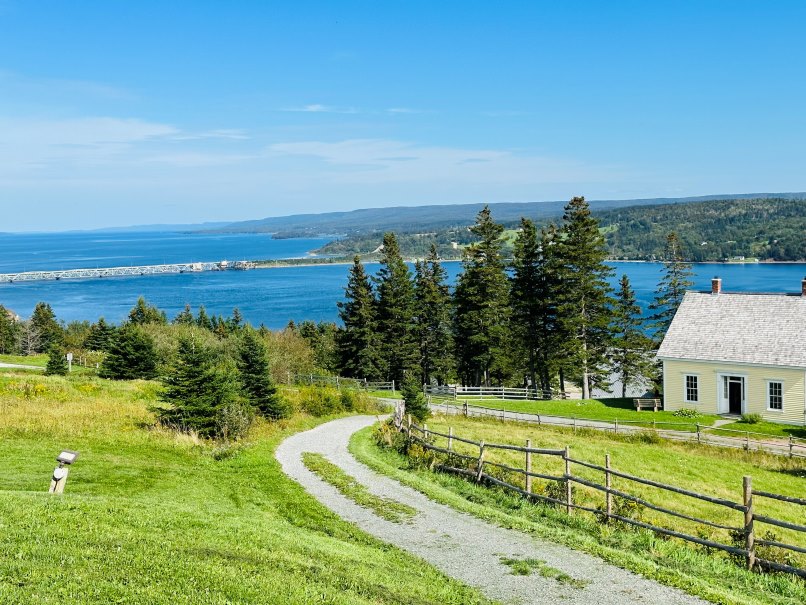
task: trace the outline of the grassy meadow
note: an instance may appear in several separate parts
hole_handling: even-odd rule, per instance
[[[632,399],[611,398],[607,399],[558,400],[535,401],[531,400],[467,399],[468,404],[494,409],[521,413],[551,415],[572,418],[610,422],[616,421],[644,424],[651,426],[653,421],[679,424],[672,429],[695,431],[697,422],[702,426],[710,426],[720,417],[716,415],[702,415],[695,419],[677,416],[673,412],[644,410],[639,412],[635,410]],[[462,405],[465,400],[460,397],[456,400],[447,401],[456,405]],[[434,403],[439,403],[440,399],[434,398]]]
[[[452,475],[429,472],[427,455],[418,462],[376,444],[372,429],[356,435],[351,446],[353,453],[370,466],[419,489],[432,498],[488,520],[596,554],[616,564],[720,603],[802,603],[806,597],[806,583],[787,575],[749,573],[722,553],[622,525],[602,523],[589,513],[576,512],[569,518],[562,508],[530,503],[513,493],[477,485]],[[801,461],[770,455],[658,440],[654,435],[616,436],[600,432],[539,427],[519,423],[437,416],[428,419],[429,430],[447,433],[449,425],[457,436],[479,441],[522,445],[531,438],[533,447],[559,449],[569,445],[571,457],[603,466],[605,454],[610,454],[612,468],[701,493],[741,502],[743,475],[752,475],[755,488],[800,497],[806,492],[806,469]],[[667,508],[730,526],[743,526],[742,514],[722,507],[614,477],[613,487]],[[691,522],[645,509],[640,511],[617,499],[616,507],[622,506],[622,514],[719,542],[731,543],[727,530],[695,527]],[[802,524],[806,521],[803,507],[757,498],[757,513]],[[534,455],[533,471],[558,476],[564,472],[562,459]],[[523,468],[523,453],[486,449],[485,460]],[[604,494],[576,484],[574,491],[575,502],[595,508],[604,505]],[[806,547],[804,535],[758,524],[757,536],[771,529],[785,541]],[[603,473],[574,464],[572,473],[603,484]],[[523,486],[522,476],[488,466],[486,471]],[[552,493],[548,482],[535,479],[533,489],[561,499],[565,496]],[[477,456],[479,448],[454,441],[454,450]],[[436,444],[445,448],[447,440],[436,437]],[[804,560],[793,553],[792,561],[804,565]]]
[[[116,383],[83,376],[63,378],[6,372],[0,375],[0,538],[0,603],[72,604],[101,603],[185,604],[264,603],[400,604],[487,603],[478,593],[449,579],[420,560],[380,542],[334,516],[282,473],[272,450],[288,434],[309,428],[322,420],[299,414],[278,424],[258,423],[247,441],[231,448],[156,428],[149,407],[156,403],[157,384],[149,382]],[[52,497],[47,492],[55,456],[63,448],[78,450],[81,456],[71,470],[64,496]]]

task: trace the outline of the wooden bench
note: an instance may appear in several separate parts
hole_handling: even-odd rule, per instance
[[[638,412],[644,409],[651,409],[656,412],[661,408],[661,400],[656,398],[634,398],[634,406]]]

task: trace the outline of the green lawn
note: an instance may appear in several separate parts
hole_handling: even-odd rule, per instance
[[[535,414],[541,414],[571,418],[611,422],[616,421],[638,423],[651,427],[654,420],[657,423],[674,423],[681,426],[669,426],[664,428],[683,430],[696,430],[696,423],[709,427],[720,416],[712,415],[703,415],[696,419],[675,416],[672,412],[646,410],[639,412],[634,409],[632,399],[617,399],[561,400],[537,401],[490,399],[479,400],[467,399],[468,404],[499,410]],[[448,401],[461,406],[465,401],[461,397],[454,401]],[[435,399],[435,404],[440,401]]]
[[[147,408],[155,403],[156,385],[148,382],[114,383],[86,377],[62,378],[4,374],[0,376],[0,535],[0,602],[20,604],[85,604],[89,603],[196,604],[263,603],[398,604],[487,603],[477,592],[449,579],[420,560],[380,542],[334,516],[285,475],[273,457],[274,448],[288,434],[311,427],[320,421],[300,416],[284,423],[257,425],[249,442],[236,449],[225,449],[151,426],[153,419]],[[56,454],[63,448],[76,449],[82,454],[71,471],[64,497],[52,497],[46,493]]]
[[[720,554],[674,539],[665,539],[650,532],[601,523],[591,514],[580,512],[568,517],[563,511],[546,505],[530,504],[514,493],[483,487],[451,475],[430,472],[392,450],[377,447],[371,429],[356,435],[350,447],[355,455],[375,469],[407,483],[436,500],[491,521],[596,554],[616,564],[720,603],[806,603],[806,584],[790,576],[750,573]],[[536,448],[559,448],[570,445],[572,457],[603,465],[605,453],[611,455],[612,468],[736,502],[741,500],[742,476],[752,475],[755,488],[796,496],[806,492],[806,472],[801,461],[764,454],[606,434],[599,432],[536,427],[532,425],[438,416],[428,420],[429,429],[444,432],[451,425],[455,435],[492,443],[524,444],[529,437]],[[742,513],[616,478],[613,487],[642,497],[658,505],[729,525],[742,526]],[[723,542],[731,540],[723,529],[695,529],[693,524],[646,509],[637,514],[646,521]],[[758,498],[756,512],[803,524],[803,510],[794,505]],[[487,449],[484,460],[523,467],[522,453]],[[562,460],[534,455],[533,471],[556,475],[563,474]],[[573,493],[576,502],[592,507],[603,506],[603,494],[578,485]],[[573,474],[603,483],[602,473],[573,464]],[[803,535],[776,529],[779,538],[806,547]],[[454,441],[455,450],[477,455],[479,449]],[[536,492],[548,489],[548,482],[535,479]],[[500,471],[511,482],[522,482],[522,477]],[[445,439],[439,438],[436,444],[445,447]],[[803,556],[794,560],[804,563]]]
[[[782,424],[763,421],[753,424],[738,421],[720,427],[720,429],[729,429],[732,431],[748,431],[751,433],[760,433],[772,436],[786,438],[790,436],[802,439],[806,439],[806,427],[802,426]],[[714,430],[713,433],[736,437],[741,437],[742,435],[726,431]]]
[[[44,368],[47,364],[48,358],[48,354],[41,354],[28,356],[20,355],[10,355],[2,354],[0,357],[0,362],[14,364],[35,366]]]

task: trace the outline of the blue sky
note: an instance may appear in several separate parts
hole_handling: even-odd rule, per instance
[[[806,2],[452,2],[166,2],[0,2],[0,231],[72,229],[116,225],[244,219],[375,206],[567,199],[576,194],[598,199],[806,190],[804,163],[806,47],[802,41]]]

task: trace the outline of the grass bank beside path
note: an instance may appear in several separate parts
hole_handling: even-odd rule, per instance
[[[325,421],[299,416],[282,423],[257,425],[248,442],[231,449],[152,427],[153,417],[148,408],[156,402],[157,385],[150,382],[117,383],[82,377],[60,378],[5,374],[0,375],[0,546],[0,602],[19,604],[221,604],[242,603],[363,605],[376,604],[488,604],[478,592],[452,580],[420,560],[375,539],[335,516],[284,475],[272,453],[285,436]],[[63,447],[80,451],[80,457],[70,471],[65,494],[59,498],[46,494],[56,455]]]
[[[432,472],[412,464],[409,458],[376,445],[372,428],[356,434],[350,446],[354,456],[374,469],[411,486],[435,500],[487,520],[597,555],[612,563],[718,603],[767,604],[798,604],[806,602],[806,583],[787,575],[750,573],[723,555],[674,539],[666,539],[648,531],[601,523],[592,515],[580,511],[570,516],[551,506],[530,503],[513,493],[474,484],[456,476]],[[534,447],[557,449],[569,444],[573,458],[600,463],[609,452],[613,468],[689,489],[737,501],[741,498],[741,477],[752,474],[756,488],[795,496],[806,492],[806,470],[796,461],[769,455],[663,441],[642,443],[640,438],[608,435],[600,432],[542,428],[512,422],[436,417],[429,419],[429,429],[441,431],[452,425],[455,435],[488,442],[519,444],[531,437]],[[740,526],[741,514],[686,498],[685,504],[677,496],[615,478],[614,487],[675,510],[694,502],[691,514]],[[795,506],[766,500],[757,503],[757,512],[802,523],[802,511]],[[487,449],[485,459],[523,467],[519,454]],[[684,521],[668,517],[662,520],[646,509],[641,518],[674,529],[691,530]],[[601,505],[602,495],[575,488],[574,499],[589,506]],[[534,455],[533,470],[562,475],[562,470]],[[701,537],[729,539],[717,529]],[[573,473],[588,478],[584,469],[574,465]],[[591,471],[590,478],[602,483],[602,474]],[[546,489],[546,484],[535,480],[535,490]],[[511,474],[506,480],[517,481]]]
[[[655,412],[646,410],[639,412],[634,409],[632,399],[618,399],[557,400],[541,401],[486,399],[467,399],[468,404],[494,409],[523,413],[551,415],[572,418],[611,422],[615,420],[646,423],[650,427],[653,421],[681,424],[679,427],[667,427],[679,430],[696,430],[697,423],[703,426],[710,426],[720,417],[716,415],[703,415],[695,419],[675,416],[673,412],[661,411]],[[465,400],[460,397],[456,400],[447,402],[462,406]],[[433,402],[438,404],[440,400],[435,398]]]
[[[369,390],[365,392],[369,395],[369,396],[382,399],[400,399],[402,396],[401,392],[396,390],[395,391],[387,390]]]
[[[22,355],[12,355],[2,354],[0,357],[0,362],[4,363],[13,364],[35,366],[45,368],[48,361],[48,354],[42,354],[26,356]]]
[[[712,433],[739,438],[743,435],[720,429],[728,429],[731,431],[747,431],[751,433],[758,433],[786,439],[790,436],[802,439],[806,439],[806,427],[802,426],[782,424],[763,421],[754,424],[739,421],[721,426],[719,429],[715,429]]]

